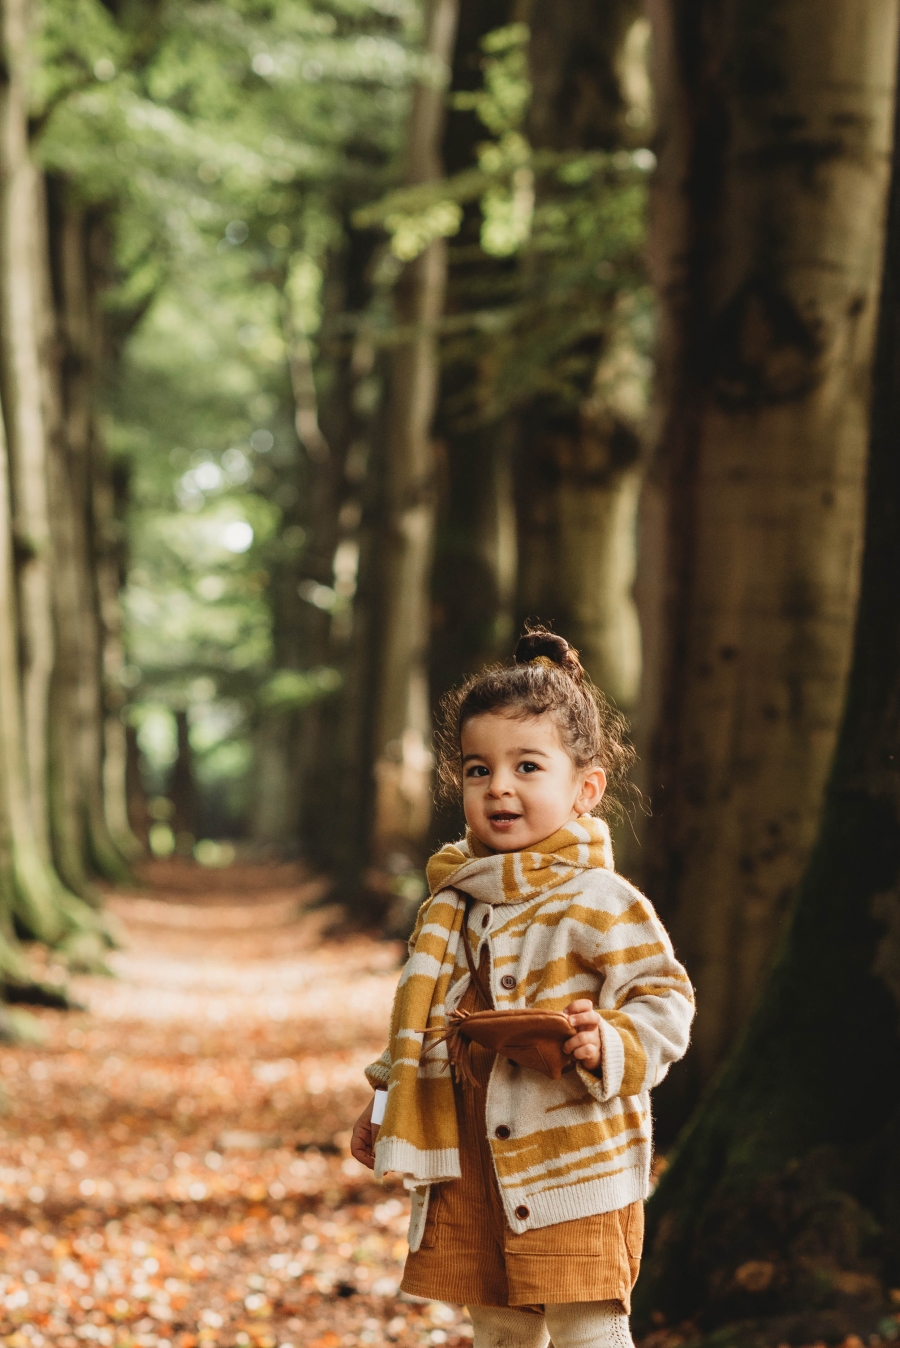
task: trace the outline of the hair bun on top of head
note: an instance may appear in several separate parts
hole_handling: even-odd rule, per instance
[[[516,664],[523,665],[539,661],[557,666],[578,684],[583,683],[585,672],[578,657],[578,652],[562,637],[543,628],[536,628],[526,632],[518,641],[515,651],[514,659]]]

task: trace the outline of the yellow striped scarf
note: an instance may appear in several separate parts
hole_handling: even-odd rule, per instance
[[[487,1098],[488,1132],[509,1223],[516,1231],[623,1206],[646,1194],[650,1155],[649,1090],[685,1050],[694,1006],[687,976],[674,957],[669,939],[647,899],[613,871],[609,832],[603,821],[585,815],[526,852],[495,854],[470,837],[437,852],[427,867],[432,896],[421,908],[393,1008],[389,1048],[366,1072],[372,1086],[388,1087],[387,1109],[376,1147],[376,1174],[399,1171],[411,1189],[460,1176],[456,1111],[444,1045],[422,1057],[426,1034],[443,1030],[469,979],[460,937],[465,893],[475,901],[470,913],[470,940],[478,960],[485,940],[490,954],[490,982],[496,1006],[563,1010],[575,997],[588,996],[601,1010],[602,1067],[595,1075],[579,1067],[557,1082],[497,1059]]]

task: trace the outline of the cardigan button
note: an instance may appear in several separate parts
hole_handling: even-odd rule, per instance
[[[499,1125],[495,1130],[495,1134],[498,1138],[503,1140],[508,1139],[511,1135],[511,1129],[505,1125]]]
[[[484,914],[481,924],[483,928],[487,928],[490,923],[490,912]]]
[[[520,1205],[515,1210],[515,1216],[522,1221],[526,1220],[530,1216],[530,1211],[528,1207],[524,1205]]]
[[[507,990],[511,990],[515,988],[516,984],[516,980],[514,976],[510,974],[508,974],[501,977],[500,981],[501,987]]]

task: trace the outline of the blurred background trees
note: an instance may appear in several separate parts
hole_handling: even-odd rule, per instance
[[[22,727],[32,825],[46,865],[71,892],[90,897],[93,876],[119,879],[141,847],[227,861],[237,843],[328,868],[359,912],[402,911],[421,895],[424,855],[457,821],[432,817],[430,725],[434,700],[463,672],[507,653],[517,622],[535,613],[569,630],[597,678],[629,709],[636,699],[641,652],[633,598],[635,521],[650,370],[651,304],[643,256],[651,122],[646,20],[633,3],[559,22],[520,3],[485,6],[416,3],[113,5],[52,1],[12,17],[19,166],[9,168],[10,211],[30,239],[32,283],[5,300],[19,342],[8,350],[10,482],[14,504]],[[29,475],[16,442],[23,435],[35,460]]]

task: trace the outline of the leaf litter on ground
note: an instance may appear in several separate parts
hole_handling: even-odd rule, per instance
[[[11,1348],[75,1348],[92,1343],[119,1348],[286,1348],[339,1348],[343,1345],[461,1345],[471,1343],[472,1328],[463,1309],[399,1295],[409,1206],[399,1181],[378,1182],[349,1156],[350,1125],[369,1095],[361,1070],[382,1049],[403,947],[362,934],[328,935],[336,910],[307,906],[321,892],[291,868],[233,868],[233,874],[159,864],[146,868],[153,890],[109,895],[109,906],[121,932],[122,947],[109,958],[116,977],[81,976],[72,989],[85,1010],[34,1012],[41,1041],[0,1047],[0,1340]]]

